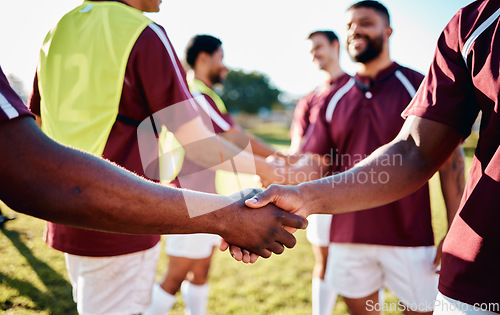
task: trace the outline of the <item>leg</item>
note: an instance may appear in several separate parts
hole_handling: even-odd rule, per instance
[[[309,225],[307,229],[307,239],[311,242],[313,251],[315,258],[315,264],[313,272],[312,287],[312,315],[322,315],[331,314],[334,308],[337,297],[337,293],[324,281],[328,257],[328,253],[331,219],[331,215],[313,215],[308,217]]]
[[[180,289],[181,285],[190,269],[195,262],[195,260],[189,258],[170,256],[167,272],[163,280],[160,284],[155,284],[153,289],[151,305],[143,312],[143,315],[163,315],[171,309],[175,303],[175,294]]]
[[[377,308],[368,306],[373,305],[377,305],[379,302],[379,291],[375,291],[375,292],[366,297],[360,298],[350,298],[342,297],[345,302],[351,315],[377,314],[380,314],[380,311],[376,310]]]
[[[324,280],[328,256],[328,246],[322,246],[312,245],[314,256],[315,254],[315,264],[313,272],[312,287],[312,315],[326,315],[332,314],[338,294]]]
[[[188,273],[193,267],[196,263],[196,260],[184,257],[180,257],[170,256],[169,261],[167,272],[163,280],[160,284],[160,287],[166,292],[174,296],[179,290],[183,281],[185,280]]]
[[[210,257],[196,260],[188,275],[187,280],[183,282],[181,289],[186,309],[186,314],[195,315],[202,315],[206,314],[209,290],[209,287],[207,283],[208,276],[212,255],[208,256]]]

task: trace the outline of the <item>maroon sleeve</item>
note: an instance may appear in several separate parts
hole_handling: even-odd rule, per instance
[[[320,111],[316,120],[308,129],[304,137],[305,139],[304,143],[301,149],[301,152],[304,152],[322,155],[330,154],[333,149],[333,142],[331,141],[329,124],[326,120],[325,115],[325,106]]]
[[[35,75],[33,83],[33,88],[30,97],[28,101],[28,107],[31,111],[33,113],[36,115],[40,116],[40,104],[41,100],[39,91],[37,73],[35,73]]]
[[[234,127],[235,123],[230,114],[228,113],[225,114],[221,113],[215,102],[213,100],[209,95],[202,93],[202,94],[207,101],[213,109],[217,115],[219,115],[230,127]],[[215,132],[217,133],[224,132],[223,128],[217,124],[218,120],[211,117]]]
[[[183,123],[195,118],[198,114],[191,94],[187,85],[185,72],[164,30],[161,26],[155,25],[160,30],[160,34],[156,33],[150,26],[146,28],[136,42],[130,55],[127,70],[125,85],[129,84],[134,87],[128,90],[135,91],[139,94],[135,96],[148,106],[149,111],[152,115],[170,106],[177,105],[168,110],[169,115],[175,115],[175,119],[167,119],[171,122],[175,122],[175,126],[166,126],[171,132]],[[174,108],[182,108],[182,110],[177,110]]]
[[[472,83],[460,51],[459,13],[449,23],[439,38],[434,58],[428,74],[421,85],[417,93],[407,108],[402,115],[405,117],[414,115],[425,118],[445,124],[457,130],[466,138],[470,133],[473,124],[479,112],[479,107],[476,100]]]
[[[0,122],[9,120],[25,115],[32,115],[31,113],[17,94],[11,87],[5,75],[0,66]]]
[[[291,138],[296,135],[304,136],[309,126],[310,104],[313,93],[311,93],[306,96],[300,99],[295,108],[294,112],[294,116],[292,124],[290,128],[290,132],[289,137]]]

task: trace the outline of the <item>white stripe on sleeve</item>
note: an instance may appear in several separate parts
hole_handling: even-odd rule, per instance
[[[216,112],[203,95],[199,92],[193,92],[193,97],[194,95],[195,99],[200,106],[210,118],[213,122],[217,124],[223,131],[227,131],[230,130],[231,126]]]
[[[462,51],[462,56],[464,60],[467,67],[468,67],[467,62],[467,57],[471,49],[473,44],[478,37],[500,16],[500,8],[476,29],[469,38],[464,45]]]
[[[408,79],[400,70],[396,70],[395,75],[401,82],[406,89],[409,94],[412,99],[416,93],[416,91],[414,87]]]
[[[10,102],[6,99],[2,93],[0,93],[0,106],[1,110],[5,113],[8,118],[11,119],[18,117],[19,115],[18,111],[14,108]]]
[[[148,26],[155,32],[160,39],[164,45],[167,51],[172,63],[178,79],[181,88],[185,94],[186,98],[195,109],[197,108],[196,104],[193,101],[191,93],[190,93],[186,83],[185,84],[185,79],[182,75],[175,58],[175,53],[170,43],[167,38],[166,34],[162,31],[160,27],[154,23],[150,23]]]

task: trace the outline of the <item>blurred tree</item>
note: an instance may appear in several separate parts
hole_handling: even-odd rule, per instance
[[[270,86],[268,77],[263,74],[255,72],[247,73],[240,70],[230,70],[225,81],[221,96],[229,111],[241,111],[251,113],[258,113],[260,108],[270,110],[276,105],[281,105],[278,96],[281,94],[279,90]]]

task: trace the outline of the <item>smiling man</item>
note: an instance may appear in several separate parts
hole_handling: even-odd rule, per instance
[[[378,301],[378,291],[384,287],[389,288],[406,306],[415,305],[419,308],[406,309],[406,313],[416,312],[430,312],[437,292],[438,277],[434,269],[440,260],[440,250],[436,253],[432,228],[429,190],[427,184],[411,195],[387,205],[360,212],[332,215],[330,232],[330,243],[325,279],[344,299],[352,315],[370,312],[366,307],[368,301]],[[303,147],[303,151],[325,156],[331,154],[332,160],[316,169],[315,174],[339,173],[351,169],[363,158],[394,138],[404,123],[401,113],[411,101],[423,78],[420,73],[402,66],[391,60],[389,50],[389,41],[392,31],[388,10],[377,1],[361,1],[351,6],[347,11],[347,49],[350,56],[357,64],[359,69],[356,75],[334,91],[322,108],[306,142]],[[446,203],[449,223],[457,211],[464,185],[463,153],[458,149],[451,159],[440,171],[443,193]],[[390,180],[382,176],[374,177],[367,173],[366,181],[371,184]],[[397,158],[387,163],[401,163]]]

